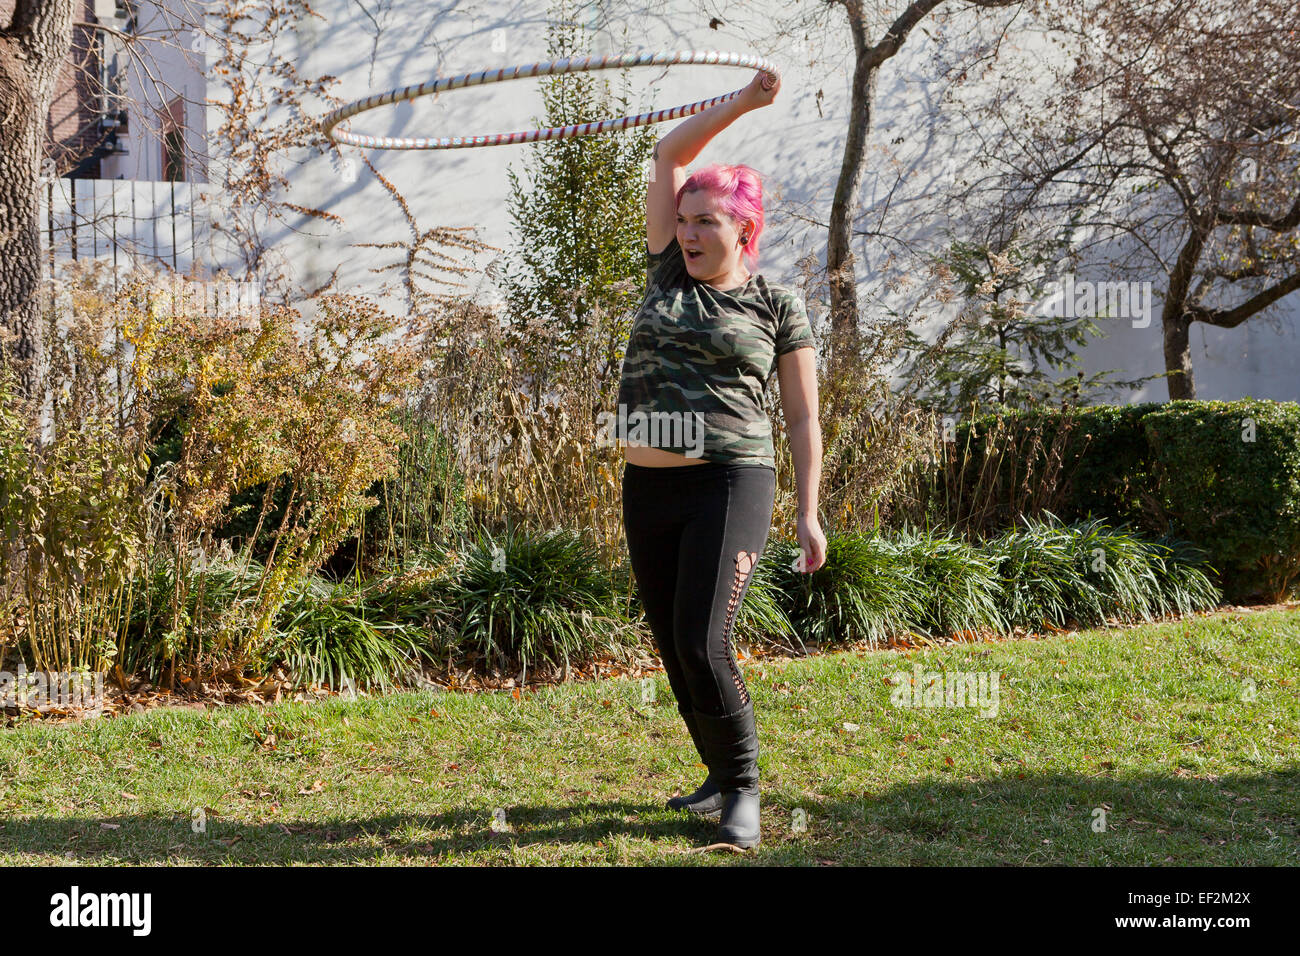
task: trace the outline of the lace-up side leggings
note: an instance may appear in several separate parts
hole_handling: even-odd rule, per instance
[[[709,462],[677,467],[646,467],[625,463],[623,477],[623,520],[637,592],[655,639],[672,690],[679,704],[713,716],[735,713],[750,700],[731,647],[731,633],[754,570],[767,542],[774,501],[776,472],[764,465]]]

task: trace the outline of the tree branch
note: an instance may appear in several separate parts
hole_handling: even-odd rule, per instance
[[[1198,321],[1224,328],[1234,328],[1246,320],[1300,287],[1300,273],[1294,273],[1279,282],[1255,295],[1245,302],[1230,310],[1212,310],[1199,306],[1188,307],[1185,312],[1191,320]]]
[[[914,0],[891,25],[883,39],[872,47],[869,53],[869,65],[875,68],[896,54],[907,37],[917,24],[929,14],[933,9],[941,4],[944,0]]]
[[[1216,217],[1220,223],[1228,225],[1257,226],[1276,232],[1290,231],[1300,225],[1300,196],[1297,196],[1290,210],[1281,216],[1269,217],[1257,211],[1249,211],[1234,209],[1221,209],[1216,211]]]

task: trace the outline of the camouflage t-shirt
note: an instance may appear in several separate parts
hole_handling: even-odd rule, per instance
[[[675,236],[661,254],[648,253],[648,291],[633,324],[623,365],[618,400],[619,440],[719,462],[774,465],[771,422],[763,407],[763,395],[777,367],[777,356],[815,344],[805,307],[796,293],[754,275],[738,288],[723,292],[687,273],[682,249]]]

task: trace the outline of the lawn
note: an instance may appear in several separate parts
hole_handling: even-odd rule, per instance
[[[639,681],[606,680],[504,694],[417,693],[203,710],[169,708],[79,724],[28,724],[0,732],[0,864],[600,864],[1297,865],[1300,852],[1300,610],[1200,615],[1162,624],[910,651],[844,652],[793,660],[754,659],[745,668],[761,731],[763,843],[750,853],[692,852],[710,843],[714,825],[663,809],[666,796],[691,790],[704,775],[661,674],[649,702]],[[906,707],[893,704],[896,674],[922,672],[997,674],[997,713],[964,706]]]

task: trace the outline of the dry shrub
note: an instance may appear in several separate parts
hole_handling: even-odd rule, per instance
[[[242,314],[209,314],[170,297],[156,274],[137,270],[112,294],[101,265],[73,266],[70,308],[51,309],[50,361],[53,414],[46,414],[44,448],[36,406],[7,392],[3,408],[0,511],[9,544],[3,553],[4,616],[38,662],[79,663],[102,670],[129,639],[151,641],[158,635],[131,632],[134,601],[157,601],[146,582],[161,561],[170,588],[160,612],[145,618],[164,622],[155,662],[165,661],[169,678],[183,681],[237,676],[264,651],[274,615],[292,586],[313,571],[375,501],[364,494],[375,481],[393,473],[400,430],[389,414],[415,382],[424,331],[355,296],[327,295],[315,300],[316,315],[304,324],[295,308],[261,304]],[[262,484],[266,489],[257,523],[261,529],[277,487],[288,487],[288,505],[274,530],[272,554],[260,567],[251,601],[230,601],[212,621],[194,620],[211,566],[202,555],[216,551],[212,532],[228,520],[232,496]],[[150,471],[147,454],[161,422],[181,422],[180,459]]]
[[[444,318],[451,322],[442,345],[430,355],[414,406],[419,416],[454,441],[457,467],[463,472],[473,523],[492,531],[578,528],[590,534],[608,569],[624,560],[620,497],[622,456],[617,447],[601,444],[600,412],[615,408],[619,368],[629,318],[595,309],[572,349],[555,350],[545,329],[533,323],[508,331],[494,311],[468,304],[460,312]],[[534,394],[528,368],[551,367],[551,388],[544,394]]]
[[[47,374],[45,402],[20,394],[18,368],[0,366],[0,522],[5,530],[0,556],[0,644],[26,652],[37,669],[64,672],[105,670],[117,652],[115,637],[130,609],[123,601],[125,586],[138,561],[142,524],[139,504],[147,463],[144,432],[121,398],[111,303],[103,294],[104,269],[96,264],[71,274],[46,301],[44,313]]]

